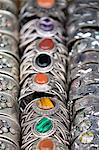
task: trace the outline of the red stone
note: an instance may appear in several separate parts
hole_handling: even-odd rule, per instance
[[[54,146],[54,144],[52,140],[48,139],[46,139],[42,140],[39,144],[39,150],[53,150]]]
[[[51,39],[45,38],[47,39],[43,39],[39,44],[40,49],[45,50],[50,50],[54,48],[54,43],[52,39]]]

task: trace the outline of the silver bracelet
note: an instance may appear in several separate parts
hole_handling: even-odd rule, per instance
[[[54,4],[48,3],[46,5],[46,2],[42,3],[41,2],[32,0],[33,1],[26,2],[26,3],[22,8],[20,13],[20,17],[22,21],[23,20],[28,17],[32,17],[35,16],[40,17],[44,17],[46,13],[46,16],[51,16],[49,17],[55,18],[53,17],[58,18],[56,19],[62,22],[67,19],[66,18],[64,11],[66,7],[67,3],[65,0],[62,0],[61,2],[58,0],[57,0],[54,2],[52,3]],[[21,4],[22,6],[22,3]]]
[[[0,33],[0,52],[3,52],[11,55],[16,58],[19,63],[19,56],[18,49],[18,45],[16,41],[17,40],[15,40],[10,36],[6,34],[2,33]]]
[[[98,74],[99,72],[99,65],[96,63],[91,63],[87,64],[84,64],[75,68],[71,70],[70,69],[69,79],[70,81],[76,79],[78,77],[82,76],[86,76],[88,74]]]
[[[67,45],[69,46],[73,45],[75,41],[83,38],[91,38],[89,37],[94,38],[97,40],[99,39],[99,33],[98,28],[89,28],[88,27],[84,28],[76,29],[72,31],[71,27],[70,29],[69,27],[67,31],[68,37],[67,41],[68,39]]]
[[[12,77],[18,82],[19,82],[19,65],[15,58],[10,55],[6,53],[0,52],[0,73],[3,73]]]
[[[70,91],[69,96],[70,94],[70,100],[73,100],[81,98],[84,96],[89,95],[94,95],[99,96],[99,84],[98,83],[96,84],[92,83],[94,84],[91,84],[83,85],[76,89],[72,88]]]
[[[19,86],[17,82],[15,81],[17,80],[15,80],[11,77],[4,74],[0,74],[0,92],[4,92],[10,95],[11,96],[17,101],[17,99],[19,92],[18,93],[19,89]]]
[[[36,150],[42,149],[40,148],[45,148],[45,147],[49,149],[49,148],[55,150],[69,150],[68,146],[62,143],[61,140],[60,141],[58,137],[53,138],[55,137],[48,137],[44,138],[38,139],[34,142],[31,141],[22,145],[21,148],[22,150],[26,149],[25,150],[31,149]]]
[[[71,29],[75,29],[85,27],[98,27],[99,25],[98,26],[99,23],[98,12],[99,14],[98,9],[94,9],[93,7],[79,7],[78,9],[77,7],[74,13],[69,15],[68,28],[70,27]]]
[[[76,41],[72,48],[71,54],[72,53],[73,55],[77,55],[75,54],[80,53],[88,51],[99,51],[99,43],[98,39],[93,38],[89,37],[90,38],[83,38],[79,40]]]
[[[64,43],[66,41],[65,38],[65,31],[62,26],[59,22],[57,22],[51,18],[49,17],[44,17],[40,19],[31,20],[21,27],[20,34],[20,49],[23,50],[27,45],[36,40],[39,38],[40,40],[43,36],[43,38],[46,37],[48,38],[49,36],[49,38],[52,37],[57,41],[61,42],[59,43]]]
[[[33,51],[35,52],[30,51],[28,54],[28,55],[23,56],[21,63],[20,70],[20,78],[21,80],[25,78],[25,76],[26,76],[32,73],[32,74],[34,73],[41,72],[43,73],[52,72],[50,73],[56,75],[57,73],[57,76],[61,77],[64,82],[67,80],[65,79],[66,71],[67,58],[64,54],[58,53],[54,53],[50,54],[47,52],[41,52]],[[64,61],[64,65],[63,63]]]
[[[13,14],[17,15],[18,13],[18,12],[16,5],[12,2],[14,1],[9,0],[5,1],[7,0],[2,0],[4,1],[0,0],[0,10],[5,10],[11,12]]]
[[[13,150],[20,150],[20,149],[19,145],[15,145],[17,144],[15,143],[10,139],[6,138],[8,137],[4,138],[5,137],[1,138],[0,139],[0,149],[2,150],[6,149]]]
[[[0,23],[1,21],[0,26],[0,33],[4,33],[9,35],[13,37],[14,39],[18,41],[18,22],[16,17],[14,17],[16,16],[11,13],[5,10],[0,10]]]
[[[19,145],[20,135],[20,128],[19,124],[13,121],[12,119],[5,115],[0,115],[0,138],[7,138],[17,145]]]
[[[78,123],[77,125],[72,127],[73,131],[72,129],[72,138],[74,139],[74,143],[73,141],[74,145],[76,141],[78,145],[81,146],[81,145],[84,146],[86,145],[87,149],[93,142],[93,145],[99,145],[98,134],[98,124],[99,116],[94,116],[92,115],[85,117],[84,112],[79,115],[81,116],[77,115],[76,118],[77,116],[76,121],[80,119],[79,125]],[[79,118],[80,116],[81,118],[81,119]]]
[[[23,124],[28,121],[31,120],[32,115],[34,119],[35,119],[41,116],[48,116],[53,119],[54,118],[55,120],[59,120],[62,123],[64,123],[68,130],[69,128],[70,123],[69,118],[69,112],[66,108],[65,104],[59,100],[57,99],[59,98],[53,97],[41,97],[43,98],[38,98],[30,101],[28,100],[29,101],[25,103],[25,101],[21,102],[20,103],[20,108],[22,112],[21,115],[22,113],[21,121],[22,119],[22,124]],[[26,119],[29,118],[29,120]],[[24,108],[23,106],[24,103]]]
[[[76,113],[79,112],[81,111],[79,110],[87,110],[88,107],[90,107],[89,115],[90,114],[96,115],[94,114],[98,113],[98,104],[99,106],[98,101],[99,97],[97,95],[97,97],[93,95],[88,95],[90,96],[85,96],[82,98],[75,101],[74,100],[73,107],[73,111],[74,117]]]
[[[61,101],[62,100],[64,102],[66,102],[67,97],[66,88],[67,88],[66,86],[66,82],[63,82],[60,77],[60,80],[57,76],[56,78],[55,75],[53,75],[46,73],[38,73],[36,74],[30,75],[25,79],[23,84],[21,86],[20,96],[19,100],[22,101],[27,97],[32,94],[35,95],[37,91],[38,92],[42,92],[47,93],[51,95],[57,95]]]
[[[34,120],[23,123],[21,121],[22,133],[22,143],[23,147],[27,147],[28,145],[32,143],[32,144],[35,143],[36,140],[49,137],[51,138],[55,138],[66,146],[68,146],[69,142],[68,144],[68,137],[69,133],[63,123],[62,125],[59,120],[55,120],[48,117],[40,117],[35,119]]]
[[[85,10],[86,7],[90,7],[95,9],[99,9],[99,2],[96,0],[82,0],[84,1],[80,0],[73,0],[75,1],[71,1],[71,3],[69,5],[68,10],[69,14],[73,14],[77,8],[84,8]]]
[[[70,69],[73,69],[81,65],[89,63],[99,63],[99,52],[95,51],[90,51],[92,52],[88,51],[86,52],[81,53],[74,55],[76,56],[69,54],[71,55],[70,60]]]
[[[86,75],[82,76],[81,76],[72,81],[71,86],[71,90],[76,91],[74,90],[82,86],[90,84],[98,84],[99,82],[99,75],[98,74],[94,72],[94,73],[91,72]]]
[[[49,53],[52,54],[56,52],[56,53],[60,53],[65,55],[68,56],[68,50],[65,45],[59,42],[55,39],[51,37],[45,37],[43,38],[42,36],[42,39],[38,39],[31,43],[24,49],[24,53],[22,54],[24,55],[23,58],[28,56],[28,54],[30,51],[43,52],[44,52],[44,51]]]
[[[15,98],[14,98],[8,94],[4,92],[0,92],[0,115],[5,115],[10,117],[14,122],[18,122],[19,118],[19,108],[17,102],[15,100]]]

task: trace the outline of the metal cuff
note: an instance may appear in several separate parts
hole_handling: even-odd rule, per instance
[[[80,8],[75,10],[75,13],[74,13],[68,17],[70,18],[68,23],[68,27],[75,30],[78,28],[78,29],[84,27],[99,27],[99,23],[98,12],[99,14],[98,9],[90,8],[91,7],[87,8],[89,7],[85,8]]]
[[[75,91],[75,87],[77,89],[78,88],[85,85],[92,84],[98,84],[99,82],[99,74],[94,73],[90,73],[84,76],[81,76],[72,81],[71,86],[71,90]]]
[[[78,77],[82,76],[86,76],[88,74],[98,74],[99,72],[99,64],[95,63],[97,64],[93,63],[95,64],[91,63],[90,64],[86,64],[79,66],[75,68],[70,71],[70,76],[69,74],[70,81],[76,79]]]
[[[70,100],[79,99],[77,98],[82,98],[83,96],[90,95],[94,95],[99,96],[99,84],[90,84],[86,85],[83,85],[76,89],[72,88],[70,91],[69,96],[70,94]]]
[[[13,38],[6,34],[0,33],[0,52],[3,52],[9,54],[13,56],[19,61],[19,55],[18,50],[18,46],[16,42]]]
[[[33,95],[37,93],[35,92],[43,92],[53,95],[57,95],[62,101],[66,102],[67,96],[66,89],[67,89],[66,85],[66,81],[64,82],[63,83],[62,79],[57,76],[57,77],[54,75],[49,74],[37,73],[38,74],[29,75],[22,85],[21,86],[20,96],[19,100],[21,101],[25,100],[23,99],[32,94],[33,94]],[[39,81],[39,77],[41,78],[45,78],[44,79],[40,79],[44,81]]]
[[[15,58],[10,55],[2,52],[0,52],[0,73],[3,73],[8,75],[12,77],[18,82],[19,80],[19,65],[17,61],[15,60],[17,59],[13,59]]]
[[[19,89],[19,86],[17,82],[11,77],[4,74],[0,74],[0,92],[4,92],[10,95],[11,96],[12,96],[16,101],[19,93],[19,91],[18,93]]]
[[[77,112],[78,112],[78,113],[83,110],[85,111],[88,110],[88,114],[94,114],[92,115],[98,114],[98,108],[99,104],[98,103],[99,97],[97,97],[93,95],[92,96],[88,95],[90,96],[84,96],[83,98],[76,100],[73,104],[73,111],[74,117]]]
[[[94,149],[97,150],[99,149],[99,144],[98,140],[99,141],[97,137],[93,139],[95,140],[94,141],[97,141],[95,142],[93,144],[93,140],[92,143],[88,143],[90,142],[94,135],[94,134],[90,132],[86,132],[84,133],[78,138],[76,139],[78,140],[75,140],[71,148],[71,150],[75,150],[73,149],[78,150],[80,149],[89,150],[93,149],[92,150]],[[82,142],[85,141],[82,139],[86,139],[86,142]],[[89,142],[87,142],[88,140]]]
[[[70,60],[70,69],[73,69],[81,65],[89,63],[99,63],[99,52],[95,51],[90,51],[92,52],[88,51],[87,52],[76,54],[78,55],[71,55]]]
[[[33,52],[31,50],[29,54],[28,52],[28,56],[26,55],[24,55],[21,62],[20,71],[20,80],[26,79],[25,78],[30,74],[39,73],[37,72],[47,73],[47,72],[51,74],[60,78],[60,76],[64,83],[65,81],[66,83],[65,75],[66,77],[66,70],[67,58],[64,54],[58,53],[49,54],[48,52],[40,52],[38,53],[37,51]]]
[[[85,150],[94,149],[98,150],[99,149],[99,145],[98,132],[91,129],[88,130],[83,132],[79,134],[79,135],[73,143],[72,150],[73,150],[73,148],[76,150],[82,149],[81,148]]]
[[[78,123],[77,125],[73,126],[72,127],[72,136],[74,140],[78,138],[80,140],[82,141],[80,141],[78,141],[84,144],[88,144],[92,143],[97,144],[99,143],[98,138],[98,128],[99,128],[98,126],[99,116],[94,116],[92,115],[85,117],[84,116],[84,112],[82,113],[81,111],[80,117],[83,117],[85,118],[81,119],[83,118],[79,118],[78,114],[76,117],[77,117],[76,123]],[[93,135],[91,140],[89,135],[89,139],[90,139],[89,141],[87,136],[84,137],[83,136],[83,140],[80,139],[82,139],[82,135],[84,136],[85,134],[86,133],[91,133],[91,135]],[[80,121],[78,124],[79,119]]]
[[[90,37],[91,38],[85,38],[81,39],[76,42],[75,43],[73,47],[72,46],[72,51],[70,52],[74,55],[77,55],[75,54],[80,53],[88,51],[99,51],[99,40],[95,39]]]
[[[84,110],[79,112],[76,116],[74,120],[72,126],[71,124],[72,130],[72,134],[74,138],[74,139],[78,137],[80,133],[86,131],[90,129],[95,130],[99,129],[98,128],[99,115],[97,115],[93,115],[97,112],[97,114],[99,113],[99,110],[98,112],[96,110],[92,115],[92,110],[94,110],[90,107],[88,108],[87,108]],[[88,111],[89,108],[90,114]]]
[[[39,139],[39,140],[43,138],[49,137],[51,138],[55,138],[59,141],[65,145],[68,145],[68,141],[69,133],[67,129],[64,124],[62,124],[59,120],[55,120],[48,117],[41,117],[34,119],[34,120],[23,123],[21,121],[22,131],[22,145],[25,145],[27,147],[30,142],[30,144],[33,143],[31,144],[35,143],[35,141]]]
[[[14,17],[16,16],[11,13],[5,10],[0,10],[0,33],[4,33],[10,35],[11,36],[18,41],[19,37],[18,39],[18,22],[16,17]]]
[[[28,22],[21,27],[20,34],[20,41],[21,39],[20,44],[21,42],[20,46],[20,50],[21,48],[22,50],[28,45],[32,42],[33,44],[33,41],[37,40],[38,38],[41,39],[45,37],[49,38],[52,37],[57,41],[61,42],[59,43],[64,43],[66,41],[65,32],[65,31],[60,23],[56,21],[49,17],[41,17],[43,18],[39,19],[32,20]]]
[[[93,28],[95,27],[91,28],[91,26],[89,29],[89,27],[77,29],[72,29],[70,26],[67,31],[68,35],[68,44],[67,42],[68,47],[72,45],[72,43],[73,45],[75,41],[83,38],[89,38],[89,37],[93,38],[97,40],[99,39],[99,33],[98,28]]]
[[[82,0],[84,1],[80,0],[73,0],[75,1],[71,1],[71,3],[69,5],[68,10],[69,14],[72,14],[76,12],[74,11],[78,8],[82,8],[85,9],[87,7],[91,7],[97,9],[99,9],[99,1],[95,0]]]
[[[0,138],[0,150],[8,149],[9,150],[20,150],[19,146],[14,143],[10,138],[9,140],[6,136],[6,138]]]
[[[41,52],[45,52],[43,51],[50,53],[48,54],[59,53],[61,54],[59,55],[63,54],[67,56],[68,54],[68,50],[65,45],[64,45],[61,43],[60,43],[56,40],[51,37],[47,37],[43,38],[42,36],[42,39],[38,39],[34,41],[34,42],[29,44],[24,50],[23,56],[24,54],[23,58],[28,56],[29,54],[27,53],[32,52],[36,52],[34,53]]]
[[[33,120],[41,116],[48,116],[53,119],[58,120],[62,123],[64,123],[64,124],[69,131],[70,120],[69,122],[69,113],[67,109],[66,108],[65,104],[59,100],[55,97],[51,98],[53,97],[41,97],[43,98],[38,98],[30,101],[30,103],[29,101],[25,103],[25,101],[21,102],[20,105],[21,103],[20,107],[20,108],[22,112],[21,115],[22,113],[21,121],[22,119],[22,124],[24,124],[26,122],[30,121],[32,118]],[[24,103],[24,106],[25,107],[21,107],[22,106],[23,106]],[[31,114],[31,117],[28,116]],[[29,104],[25,105],[27,103]]]
[[[14,142],[17,146],[19,144],[20,136],[20,128],[19,124],[13,121],[12,119],[5,115],[0,115],[0,138],[8,138],[8,139],[13,141],[13,144]]]
[[[14,98],[11,98],[13,97],[5,93],[1,92],[0,93],[0,115],[3,114],[1,115],[6,115],[10,117],[10,119],[11,117],[13,121],[14,120],[16,122],[18,122],[19,118],[19,112],[18,105]]]
[[[31,141],[23,144],[21,147],[21,150],[25,150],[23,149],[28,150],[29,149],[38,150],[42,147],[42,144],[46,144],[44,145],[43,146],[47,145],[46,146],[46,147],[51,148],[53,148],[53,150],[59,150],[57,149],[62,150],[69,150],[68,146],[67,145],[62,143],[58,138],[49,137],[45,137],[47,138],[38,139],[34,142]],[[51,144],[49,145],[48,143],[48,145],[44,142],[48,142]]]
[[[11,12],[13,14],[17,15],[18,13],[18,12],[16,5],[12,2],[14,1],[9,0],[5,1],[7,0],[2,0],[4,1],[0,0],[0,10],[5,10]]]
[[[60,3],[60,0],[56,0],[54,5],[51,7],[47,9],[48,8],[42,7],[37,3],[38,2],[34,0],[30,0],[32,1],[26,2],[26,3],[22,8],[20,14],[21,21],[26,19],[27,17],[31,17],[30,18],[34,16],[40,17],[44,17],[45,15],[50,17],[53,18],[55,17],[55,19],[58,18],[56,19],[62,22],[67,19],[66,18],[64,11],[66,7],[67,3],[65,0],[62,0]]]

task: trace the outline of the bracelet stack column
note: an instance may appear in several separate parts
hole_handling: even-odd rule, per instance
[[[20,120],[21,118],[22,138],[22,143],[21,150],[44,150],[45,148],[51,150],[68,150],[69,142],[69,127],[70,123],[69,118],[69,113],[66,108],[67,100],[67,82],[66,78],[67,74],[66,67],[67,69],[68,56],[68,52],[65,45],[66,41],[66,35],[64,25],[65,25],[66,15],[65,11],[66,7],[66,0],[59,1],[61,0],[55,0],[57,1],[51,0],[46,1],[38,0],[29,0],[22,3],[22,7],[20,13],[20,51],[21,55],[20,76],[20,84],[21,88],[19,102],[21,111],[21,115]]]
[[[98,150],[99,148],[99,132],[98,134],[99,128],[99,2],[94,0],[82,0],[75,0],[69,4],[68,11],[69,15],[69,19],[67,28],[68,34],[68,45],[70,60],[69,65],[70,75],[69,73],[70,87],[70,92],[69,92],[71,111],[72,109],[72,120],[71,131],[72,139],[71,143],[72,143],[71,149],[74,150],[94,150],[92,149]]]
[[[10,0],[0,0],[0,150],[19,150],[20,134],[19,115],[18,99],[19,91],[19,63],[18,44],[18,27],[17,12],[18,14],[17,8],[14,2]]]

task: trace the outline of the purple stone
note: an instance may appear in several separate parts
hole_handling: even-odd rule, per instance
[[[41,29],[45,31],[52,31],[54,29],[54,25],[52,21],[48,18],[45,18],[41,20],[39,24],[40,29]]]

